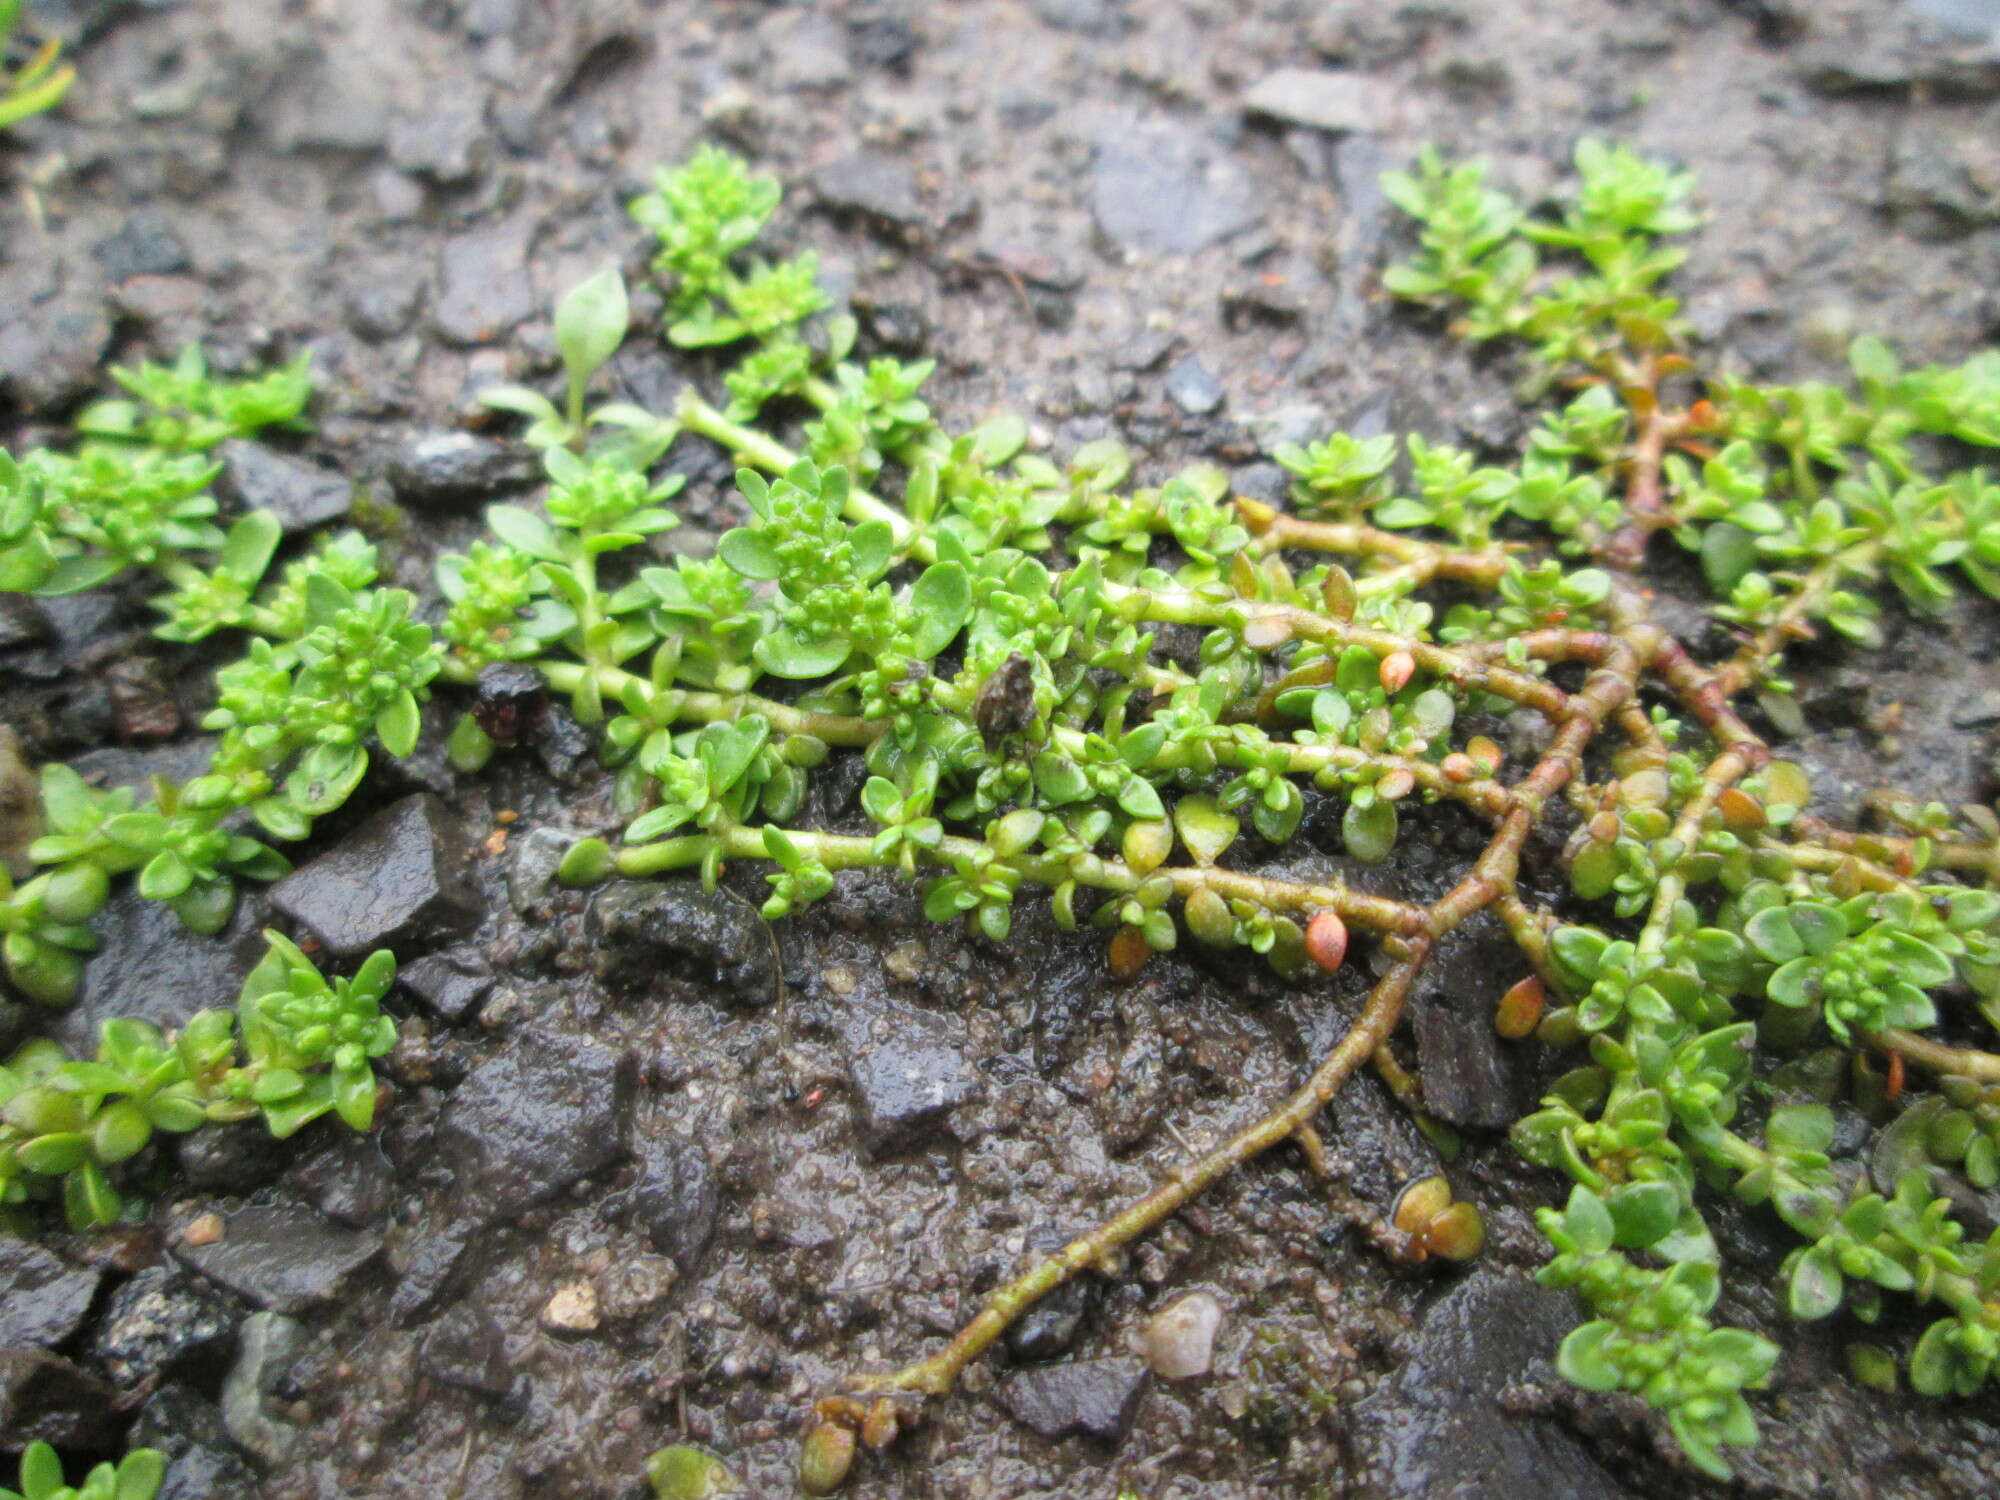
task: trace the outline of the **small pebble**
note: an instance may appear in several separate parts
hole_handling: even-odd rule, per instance
[[[547,1329],[566,1332],[590,1332],[599,1326],[598,1296],[594,1287],[585,1281],[564,1285],[550,1299],[541,1313],[541,1322]]]
[[[1165,1379],[1183,1379],[1206,1375],[1212,1367],[1214,1342],[1225,1313],[1220,1300],[1206,1292],[1193,1292],[1175,1301],[1151,1319],[1144,1333],[1144,1356],[1153,1372]]]
[[[225,1232],[224,1222],[218,1214],[211,1212],[199,1215],[189,1222],[182,1232],[182,1241],[188,1245],[198,1247],[213,1244],[223,1239]]]

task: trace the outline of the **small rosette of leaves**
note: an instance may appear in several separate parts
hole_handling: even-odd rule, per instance
[[[2000,897],[1988,891],[1949,887],[1935,888],[1935,902],[1913,892],[1865,893],[1844,899],[1792,899],[1762,882],[1746,890],[1738,902],[1744,937],[1760,959],[1775,966],[1764,981],[1764,992],[1773,1003],[1795,1010],[1817,1011],[1837,1041],[1889,1028],[1922,1030],[1936,1022],[1936,1007],[1926,992],[1951,983],[1958,976],[1957,959],[1990,964],[1997,950],[1990,928],[2000,909]]]
[[[1619,1229],[1604,1199],[1578,1185],[1563,1210],[1542,1209],[1536,1217],[1558,1254],[1539,1275],[1545,1285],[1575,1290],[1597,1315],[1564,1338],[1556,1363],[1565,1377],[1588,1391],[1631,1391],[1665,1414],[1678,1443],[1696,1465],[1717,1479],[1731,1476],[1722,1448],[1752,1446],[1757,1440],[1756,1418],[1742,1392],[1764,1385],[1778,1357],[1778,1346],[1744,1330],[1714,1326],[1706,1317],[1720,1294],[1720,1279],[1713,1265],[1687,1260],[1660,1270],[1642,1267],[1614,1248]]]
[[[135,442],[169,452],[200,452],[214,447],[227,439],[252,436],[266,426],[297,427],[312,393],[311,356],[304,353],[287,366],[257,375],[234,379],[212,373],[200,346],[189,346],[170,367],[146,361],[135,368],[113,367],[110,373],[131,399],[97,402],[78,417],[78,429],[94,437]]]
[[[260,1113],[273,1136],[284,1139],[329,1111],[357,1132],[370,1128],[375,1113],[376,1083],[371,1063],[396,1045],[397,1025],[380,1007],[396,972],[395,957],[384,949],[371,953],[352,977],[326,978],[296,945],[278,933],[266,931],[267,953],[245,981],[235,1016],[245,1060],[216,1076],[214,1057],[228,1035],[228,1013],[206,1012],[189,1025],[183,1038],[184,1050],[238,1114]]]
[[[112,1179],[113,1169],[145,1150],[155,1131],[185,1133],[206,1123],[204,1103],[173,1049],[150,1024],[123,1019],[104,1022],[94,1060],[71,1060],[58,1044],[41,1038],[24,1044],[0,1071],[0,1204],[10,1211],[50,1194],[59,1195],[68,1227],[79,1233],[115,1222],[123,1205]]]
[[[781,192],[775,181],[751,175],[742,161],[712,146],[704,146],[684,166],[657,174],[655,190],[630,204],[631,217],[656,234],[660,246],[653,268],[670,283],[667,337],[684,348],[727,344],[746,337],[766,338],[829,305],[816,280],[817,257],[809,251],[790,261],[775,264],[752,259],[740,273],[733,262],[754,240],[778,204]]]
[[[19,1490],[0,1488],[0,1500],[154,1500],[165,1476],[165,1455],[152,1448],[133,1449],[115,1463],[107,1460],[93,1466],[79,1485],[66,1484],[61,1462],[53,1446],[40,1440],[30,1443],[21,1454]]]

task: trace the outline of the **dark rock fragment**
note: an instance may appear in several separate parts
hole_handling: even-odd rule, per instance
[[[1534,1495],[1540,1500],[1614,1500],[1632,1493],[1594,1460],[1584,1443],[1549,1418],[1510,1415],[1499,1400],[1503,1388],[1521,1378],[1524,1351],[1552,1352],[1577,1320],[1573,1301],[1508,1270],[1483,1267],[1436,1301],[1416,1329],[1409,1354],[1392,1377],[1355,1407],[1353,1433],[1359,1451],[1384,1478],[1383,1494],[1411,1499],[1452,1495]]]
[[[1133,24],[1126,13],[1124,0],[1031,0],[1031,7],[1038,18],[1053,28],[1098,38],[1116,38],[1122,36]]]
[[[94,1328],[88,1346],[92,1362],[117,1384],[129,1389],[194,1366],[221,1362],[232,1348],[241,1315],[199,1277],[167,1264],[143,1269],[113,1293]]]
[[[885,1005],[871,1011],[858,1008],[843,1018],[857,1129],[865,1152],[877,1156],[911,1145],[945,1115],[974,1096],[980,1085],[976,1074],[958,1051],[953,1029],[938,1016],[901,1006]]]
[[[0,1349],[58,1346],[74,1332],[88,1312],[103,1274],[98,1269],[72,1266],[44,1248],[16,1239],[0,1239]]]
[[[1456,1007],[1440,996],[1415,1008],[1415,1017],[1424,1105],[1428,1112],[1451,1125],[1505,1130],[1520,1113],[1513,1105],[1513,1091],[1490,1018]]]
[[[470,1220],[460,1218],[419,1235],[397,1259],[399,1279],[390,1301],[392,1315],[403,1322],[421,1316],[433,1307],[465,1266],[471,1239],[479,1226]]]
[[[1181,342],[1177,336],[1161,329],[1145,328],[1127,340],[1112,356],[1112,367],[1117,370],[1136,373],[1141,373],[1156,369]]]
[[[49,1031],[75,1053],[94,1057],[101,1022],[120,1016],[143,1020],[167,1030],[183,1025],[200,1009],[234,1005],[244,978],[264,952],[255,900],[241,899],[229,925],[219,936],[205,937],[189,931],[164,902],[141,898],[132,882],[120,882],[93,924],[102,945],[86,966],[77,1000],[54,1019]]]
[[[1517,1055],[1507,1049],[1492,1028],[1493,1006],[1518,972],[1518,960],[1510,940],[1490,918],[1480,917],[1450,937],[1427,969],[1413,1006],[1425,1110],[1453,1125],[1501,1130],[1532,1107],[1537,1090]]]
[[[518,445],[508,445],[467,433],[445,432],[419,435],[390,462],[386,475],[399,501],[419,509],[447,508],[481,502],[535,485],[541,477],[532,457]]]
[[[39,1439],[59,1448],[106,1450],[113,1447],[120,1422],[114,1409],[115,1389],[67,1360],[37,1348],[0,1350],[0,1450],[16,1452]]]
[[[184,1263],[258,1307],[291,1316],[336,1297],[349,1276],[381,1251],[382,1235],[341,1228],[301,1205],[247,1207],[226,1217],[224,1237],[206,1245],[176,1244],[173,1252]]]
[[[272,906],[311,932],[326,950],[339,957],[359,956],[382,946],[401,952],[467,929],[478,919],[481,903],[464,876],[467,849],[461,828],[437,797],[427,792],[406,797],[371,817],[337,846],[283,879],[270,890]]]
[[[502,338],[537,311],[536,293],[527,268],[527,227],[504,222],[447,241],[439,253],[438,294],[431,317],[438,333],[450,342],[462,345],[488,344]]]
[[[524,731],[548,700],[547,685],[540,673],[523,663],[501,662],[489,664],[479,672],[475,685],[476,694],[471,711],[480,728],[501,748],[511,748],[519,743]]]
[[[444,1384],[485,1396],[504,1396],[512,1383],[502,1330],[490,1312],[463,1302],[445,1311],[424,1332],[418,1360],[427,1374]]]
[[[1292,67],[1278,69],[1255,84],[1244,97],[1244,108],[1252,114],[1329,133],[1352,133],[1384,130],[1393,126],[1394,89],[1387,82],[1361,73]]]
[[[1929,123],[1902,131],[1891,150],[1886,183],[1886,202],[1901,224],[1917,236],[1931,240],[1961,237],[2000,220],[2000,148],[1982,132],[1953,133]]]
[[[1128,121],[1100,135],[1091,169],[1090,202],[1098,233],[1118,248],[1162,255],[1190,255],[1247,229],[1259,221],[1250,183],[1243,169],[1215,141],[1192,127],[1175,124],[1132,125]]]
[[[154,1500],[256,1500],[258,1487],[255,1475],[231,1447],[220,1410],[191,1386],[173,1382],[156,1391],[141,1410],[128,1439],[130,1447],[153,1447],[167,1458],[166,1473]]]
[[[135,209],[118,230],[95,245],[91,251],[110,281],[117,282],[139,275],[174,275],[193,268],[188,248],[175,231],[171,219],[157,208]]]
[[[246,1194],[274,1179],[282,1171],[291,1153],[287,1146],[261,1129],[205,1129],[172,1138],[174,1155],[191,1188],[213,1193]]]
[[[1084,1435],[1105,1443],[1115,1443],[1126,1431],[1144,1387],[1147,1370],[1143,1361],[1125,1356],[1024,1368],[1009,1375],[998,1386],[999,1402],[1015,1420],[1050,1440]]]
[[[907,65],[918,44],[918,34],[908,22],[892,16],[865,16],[848,22],[847,54],[850,64],[857,69],[880,68],[900,72],[907,71]]]
[[[349,288],[343,301],[348,324],[359,337],[376,343],[410,331],[422,308],[427,288],[423,275],[386,273],[379,266],[370,268],[364,279]]]
[[[446,98],[422,114],[397,117],[388,128],[388,154],[397,167],[443,185],[461,184],[476,176],[484,164],[486,136],[482,101],[475,97]]]
[[[1950,710],[1950,724],[1957,729],[1975,729],[2000,722],[2000,687],[1976,688],[1955,700]]]
[[[638,1136],[633,1144],[641,1175],[628,1198],[634,1222],[645,1229],[655,1247],[672,1256],[684,1280],[694,1277],[713,1235],[721,1197],[707,1158],[699,1144],[668,1134]]]
[[[1207,415],[1217,410],[1223,403],[1224,392],[1220,383],[1198,356],[1188,354],[1175,364],[1166,377],[1165,390],[1169,397],[1188,414],[1198,416]]]
[[[287,1182],[331,1220],[351,1229],[376,1227],[386,1220],[395,1192],[394,1173],[377,1140],[365,1134],[344,1131],[330,1147],[304,1160],[288,1176]]]
[[[431,1013],[448,1022],[459,1023],[472,1013],[491,990],[495,978],[476,945],[465,945],[424,956],[398,971],[398,982],[416,996]]]
[[[102,301],[79,293],[31,305],[0,305],[0,385],[28,414],[55,416],[97,391],[101,379],[99,366],[113,334],[109,311]]]
[[[274,1413],[268,1401],[294,1367],[308,1336],[302,1323],[274,1312],[259,1312],[245,1319],[238,1357],[224,1380],[220,1403],[223,1426],[232,1440],[269,1468],[284,1465],[292,1459],[302,1438],[297,1428]]]
[[[836,159],[812,173],[811,187],[822,204],[835,210],[856,213],[893,228],[921,227],[926,217],[919,195],[915,173],[907,162],[879,151],[863,150]]]
[[[343,476],[277,452],[257,442],[233,438],[216,451],[224,466],[220,487],[246,508],[272,511],[287,534],[308,531],[344,517],[352,507],[353,487]]]
[[[550,1197],[616,1158],[621,1153],[622,1120],[631,1089],[624,1055],[589,1038],[569,1034],[529,1032],[477,1067],[451,1095],[438,1126],[435,1147],[439,1161],[454,1174],[457,1212],[485,1224],[508,1217]]]
[[[20,594],[0,594],[0,652],[7,652],[46,642],[53,637],[53,628],[45,612],[32,599]]]
[[[769,927],[751,904],[726,891],[705,892],[697,881],[676,879],[656,882],[615,882],[600,889],[590,906],[589,929],[598,972],[609,986],[627,993],[643,993],[663,972],[716,987],[725,1002],[756,1007],[776,1000],[778,988],[777,960]]]
[[[1231,493],[1276,506],[1282,504],[1288,495],[1293,476],[1278,464],[1266,461],[1249,465],[1233,472],[1231,478]]]

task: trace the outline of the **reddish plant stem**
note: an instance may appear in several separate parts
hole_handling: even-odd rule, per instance
[[[1660,399],[1660,369],[1657,355],[1649,353],[1642,357],[1633,386],[1625,396],[1638,421],[1638,436],[1629,462],[1624,522],[1602,545],[1599,555],[1608,564],[1630,572],[1640,566],[1652,533],[1671,522],[1661,482],[1661,469],[1671,425]]]
[[[1027,1307],[1164,1220],[1228,1171],[1282,1141],[1301,1138],[1355,1068],[1382,1050],[1401,1016],[1415,982],[1438,940],[1469,917],[1513,892],[1521,850],[1547,802],[1576,775],[1585,747],[1611,714],[1634,693],[1644,658],[1628,644],[1614,641],[1605,662],[1568,701],[1568,710],[1540,761],[1514,789],[1515,804],[1480,857],[1454,887],[1426,911],[1423,930],[1384,938],[1383,949],[1393,964],[1371,992],[1356,1023],[1324,1059],[1307,1082],[1275,1110],[1196,1160],[1176,1168],[1149,1194],[1095,1230],[1069,1243],[990,1295],[983,1309],[940,1351],[893,1374],[860,1381],[864,1389],[935,1394],[948,1390],[967,1365],[985,1351]],[[844,1420],[842,1408],[833,1408],[829,1419]]]

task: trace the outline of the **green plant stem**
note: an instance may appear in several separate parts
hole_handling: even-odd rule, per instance
[[[1793,827],[1801,836],[1834,851],[1899,868],[1914,866],[1917,841],[1903,836],[1875,833],[1857,833],[1832,827],[1823,820],[1808,814],[1795,821]],[[1932,867],[1980,874],[1988,884],[2000,884],[2000,843],[1975,843],[1967,840],[1939,839],[1930,841],[1928,864]]]
[[[1426,935],[1404,945],[1405,956],[1372,989],[1358,1020],[1318,1067],[1310,1079],[1280,1107],[1195,1160],[1170,1170],[1158,1187],[1096,1229],[1068,1244],[989,1296],[981,1311],[938,1353],[888,1375],[856,1381],[862,1389],[899,1390],[935,1395],[948,1391],[968,1364],[978,1357],[1030,1306],[1086,1269],[1108,1260],[1115,1252],[1160,1223],[1237,1166],[1311,1128],[1312,1119],[1328,1104],[1355,1068],[1372,1057],[1393,1030],[1433,940]]]
[[[1884,551],[1881,539],[1868,539],[1852,545],[1815,566],[1805,576],[1799,588],[1783,604],[1774,618],[1740,647],[1734,656],[1715,670],[1715,678],[1724,697],[1733,697],[1768,674],[1788,643],[1813,637],[1810,618],[1846,576],[1871,573],[1880,560]]]
[[[1294,549],[1343,555],[1388,558],[1396,565],[1394,572],[1369,575],[1369,579],[1389,578],[1412,587],[1437,580],[1456,581],[1490,591],[1505,573],[1511,548],[1504,545],[1481,551],[1469,551],[1360,523],[1312,521],[1281,512],[1259,501],[1239,498],[1235,504],[1260,553]]]
[[[1732,746],[1711,762],[1694,793],[1686,801],[1669,837],[1678,841],[1683,851],[1693,848],[1703,820],[1714,807],[1719,796],[1751,769],[1751,757],[1742,747]],[[1675,907],[1686,891],[1686,879],[1675,866],[1662,873],[1656,888],[1654,899],[1636,945],[1641,965],[1660,958]]]
[[[1886,1028],[1866,1034],[1869,1042],[1884,1052],[1896,1055],[1935,1074],[1971,1078],[1983,1083],[2000,1083],[2000,1056],[1980,1050],[1946,1045],[1909,1031],[1895,1028]]]
[[[1114,583],[1104,584],[1105,597],[1133,622],[1172,623],[1234,630],[1252,644],[1275,646],[1289,640],[1360,646],[1381,658],[1402,650],[1409,653],[1416,666],[1464,691],[1487,691],[1559,721],[1568,712],[1569,696],[1545,680],[1461,655],[1452,649],[1282,603],[1243,600],[1239,597],[1213,599],[1182,591],[1152,591]]]
[[[1159,1187],[1094,1231],[1071,1242],[989,1296],[984,1308],[939,1352],[891,1374],[858,1382],[865,1388],[940,1394],[950,1388],[960,1373],[1036,1301],[1167,1218],[1221,1176],[1273,1146],[1311,1133],[1312,1122],[1358,1065],[1374,1057],[1395,1028],[1418,974],[1440,938],[1514,888],[1521,850],[1547,802],[1576,774],[1585,747],[1607,718],[1635,691],[1641,657],[1622,644],[1606,665],[1596,669],[1569,702],[1569,710],[1539,762],[1515,789],[1517,803],[1473,867],[1434,905],[1417,913],[1421,925],[1383,940],[1393,965],[1372,990],[1356,1023],[1324,1059],[1307,1082],[1276,1109],[1196,1160],[1172,1171]],[[1179,872],[1207,876],[1218,872]]]
[[[1330,908],[1354,925],[1380,933],[1412,933],[1424,929],[1424,909],[1408,903],[1356,891],[1342,882],[1304,884],[1205,867],[1161,868],[1142,878],[1122,862],[1087,853],[1060,857],[1027,852],[1007,861],[1027,880],[1052,887],[1068,880],[1116,894],[1131,894],[1146,879],[1168,878],[1178,899],[1205,887],[1226,898],[1247,900],[1274,911],[1303,914]],[[696,865],[718,844],[725,858],[768,859],[763,829],[737,825],[707,833],[686,835],[618,849],[614,862],[620,874],[638,879]],[[886,867],[868,838],[794,829],[784,831],[801,853],[819,861],[830,871]],[[991,851],[983,841],[948,835],[935,848],[916,851],[925,864],[949,869],[954,859],[974,858]]]
[[[756,467],[774,474],[785,472],[798,462],[798,455],[759,430],[731,420],[703,399],[692,387],[686,387],[677,398],[675,415],[682,428],[704,435]],[[845,509],[846,518],[859,522],[879,522],[888,526],[898,550],[924,563],[936,560],[935,547],[903,513],[857,485],[849,488]]]

